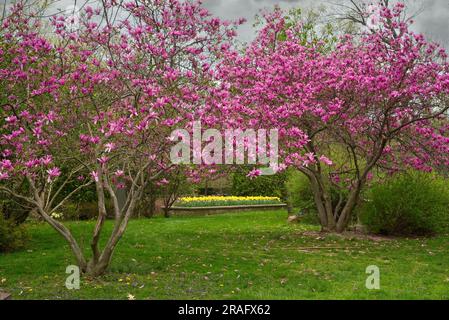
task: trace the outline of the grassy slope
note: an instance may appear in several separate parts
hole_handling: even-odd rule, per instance
[[[129,293],[140,299],[351,299],[413,299],[424,298],[449,299],[449,236],[429,239],[407,239],[376,242],[368,240],[344,240],[336,236],[319,237],[302,233],[317,228],[312,226],[286,224],[285,213],[281,211],[228,214],[204,217],[179,217],[168,219],[135,220],[131,222],[124,238],[119,244],[109,273],[100,279],[94,280],[82,277],[81,290],[67,290],[64,285],[66,275],[64,270],[73,260],[66,245],[55,232],[45,225],[30,225],[32,240],[27,250],[0,256],[0,286],[12,293],[15,299],[73,299],[126,299]],[[381,273],[381,290],[370,291],[365,288],[365,268],[369,265],[378,265]],[[70,227],[86,249],[93,226],[92,222],[72,222]],[[338,249],[309,249],[326,246],[339,247]]]

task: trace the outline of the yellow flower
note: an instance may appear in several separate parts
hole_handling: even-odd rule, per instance
[[[135,300],[135,296],[131,294],[128,294],[127,296],[128,300]]]
[[[180,198],[180,202],[188,203],[195,202],[209,202],[218,201],[222,202],[237,201],[273,201],[280,202],[280,198],[278,197],[256,196],[202,196],[200,197],[184,197]]]

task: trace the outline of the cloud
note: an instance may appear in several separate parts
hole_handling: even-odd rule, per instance
[[[415,25],[413,26],[413,30],[424,34],[430,39],[438,42],[442,44],[447,48],[449,48],[449,1],[445,0],[426,0],[423,5],[423,12],[415,18]]]
[[[255,21],[254,18],[263,8],[273,8],[274,5],[278,5],[282,8],[287,9],[294,7],[299,7],[306,9],[323,5],[331,5],[331,3],[338,3],[342,0],[203,0],[203,6],[209,10],[215,15],[223,19],[230,20],[235,20],[241,18],[246,18],[247,22],[239,28],[239,39],[243,42],[251,41],[255,36],[255,32],[252,26]],[[420,8],[424,10],[416,17],[412,30],[419,33],[423,33],[428,39],[439,42],[449,49],[449,0],[401,0],[406,1],[409,8],[409,12],[413,13]],[[67,9],[68,5],[73,5],[73,0],[58,0],[54,6],[56,8]],[[93,4],[99,0],[87,0]],[[86,0],[83,0],[79,3],[84,3]],[[368,1],[376,1],[374,0],[365,0]]]
[[[296,7],[300,7],[306,9],[328,4],[333,1],[325,0],[229,0],[204,0],[203,5],[215,15],[227,20],[235,20],[242,17],[248,19],[247,23],[239,28],[239,39],[245,43],[253,39],[255,35],[254,29],[252,26],[254,22],[254,16],[262,9],[267,8],[271,8],[276,4],[285,9]],[[409,11],[413,12],[422,7],[423,11],[415,18],[415,23],[412,29],[416,32],[425,34],[427,38],[441,43],[447,48],[449,48],[449,1],[445,0],[423,0],[417,1],[409,0]]]
[[[206,8],[215,15],[223,19],[231,20],[235,20],[239,18],[243,18],[247,19],[247,22],[239,28],[239,39],[244,42],[247,42],[253,39],[255,35],[253,25],[255,21],[254,17],[263,9],[270,9],[277,5],[284,9],[287,9],[295,7],[305,7],[310,8],[313,4],[320,1],[306,0],[204,0],[203,5]]]

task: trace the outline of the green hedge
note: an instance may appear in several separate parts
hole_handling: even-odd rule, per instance
[[[16,250],[21,248],[25,246],[27,239],[28,241],[28,236],[23,226],[18,224],[14,220],[10,219],[5,219],[3,215],[4,214],[0,214],[0,252],[8,252]]]
[[[397,175],[387,179],[382,183],[378,183],[371,187],[366,193],[366,200],[361,209],[360,219],[370,232],[378,234],[395,235],[431,235],[447,231],[449,224],[449,194],[448,181],[433,174],[414,172],[408,172],[408,173]]]
[[[239,196],[275,196],[285,200],[286,196],[286,188],[285,183],[287,179],[287,175],[285,171],[274,175],[260,176],[254,179],[250,179],[245,175],[248,173],[234,173],[232,176],[232,195]]]

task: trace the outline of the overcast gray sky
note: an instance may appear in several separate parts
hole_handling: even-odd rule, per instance
[[[255,32],[252,26],[254,22],[254,17],[261,9],[270,8],[277,4],[282,8],[287,9],[294,7],[299,7],[306,10],[311,8],[325,5],[332,8],[332,4],[348,2],[348,0],[203,0],[203,6],[210,10],[213,14],[223,19],[231,20],[235,20],[242,17],[248,20],[244,25],[239,28],[239,39],[244,42],[247,42],[254,38]],[[425,34],[428,39],[439,42],[449,49],[449,0],[400,0],[407,3],[408,12],[416,12],[418,8],[423,8],[422,12],[417,16],[413,27],[414,31]],[[64,9],[73,5],[75,0],[59,0],[57,7]],[[359,1],[376,2],[376,0],[361,0]],[[88,0],[93,4],[97,0]],[[85,2],[82,0],[78,0],[77,3]]]
[[[252,25],[254,22],[254,17],[262,8],[270,8],[277,4],[283,8],[300,7],[305,9],[322,5],[329,5],[332,3],[339,3],[343,0],[203,0],[203,5],[207,8],[214,14],[225,19],[236,19],[242,17],[246,18],[248,22],[239,28],[239,39],[243,41],[250,41],[254,36],[254,32]],[[423,7],[423,12],[417,16],[415,20],[414,31],[424,33],[427,37],[444,45],[449,49],[449,0],[408,0],[409,9],[414,12],[416,8]]]

